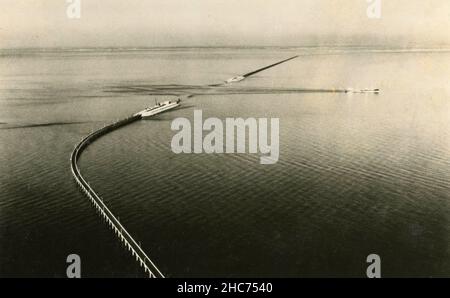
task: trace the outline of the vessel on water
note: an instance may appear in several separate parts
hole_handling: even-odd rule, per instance
[[[148,118],[166,111],[173,109],[181,105],[181,100],[179,97],[176,101],[172,101],[156,102],[156,105],[152,107],[149,107],[144,110],[137,113],[134,115],[140,115],[143,119]]]

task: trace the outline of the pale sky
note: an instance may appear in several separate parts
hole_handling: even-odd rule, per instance
[[[313,45],[318,43],[371,44],[403,45],[410,44],[427,45],[450,44],[450,0],[382,0],[381,19],[371,19],[367,17],[368,0],[108,0],[81,0],[81,19],[69,19],[66,14],[67,4],[66,0],[0,0],[0,48],[21,47],[106,47],[110,46],[131,47],[176,46],[244,46],[267,45],[278,46]]]

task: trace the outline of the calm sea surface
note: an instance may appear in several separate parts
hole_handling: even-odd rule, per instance
[[[142,271],[75,185],[70,171],[69,156],[75,144],[93,130],[152,105],[155,99],[175,98],[161,93],[203,93],[193,86],[215,83],[297,54],[299,58],[257,75],[227,90],[209,91],[183,101],[186,108],[158,116],[155,120],[139,121],[105,136],[92,144],[82,156],[80,167],[84,176],[163,272],[173,277],[223,276],[232,277],[260,277],[365,276],[367,255],[374,253],[381,255],[383,276],[450,276],[450,51],[392,51],[383,49],[331,48],[244,49],[63,50],[0,52],[0,276],[65,276],[67,255],[74,253],[81,255],[83,277],[141,277]],[[280,158],[276,165],[260,165],[258,154],[174,154],[171,150],[171,121],[179,116],[193,119],[193,109],[202,109],[204,117],[275,117],[280,119]],[[299,92],[303,89],[347,88],[381,88],[381,95]],[[130,85],[154,89],[147,92],[123,92]]]

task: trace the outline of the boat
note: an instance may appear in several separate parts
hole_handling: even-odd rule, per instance
[[[179,97],[176,101],[172,101],[156,102],[156,106],[146,108],[146,109],[134,114],[134,116],[139,115],[144,119],[145,119],[164,112],[175,108],[180,106],[181,104],[181,100]]]

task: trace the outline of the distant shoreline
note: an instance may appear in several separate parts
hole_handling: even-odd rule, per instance
[[[395,46],[373,45],[362,45],[340,44],[322,44],[320,45],[308,45],[286,46],[263,46],[265,45],[257,46],[165,46],[143,47],[112,47],[107,46],[101,47],[16,47],[0,48],[0,51],[102,51],[100,50],[109,51],[137,51],[160,50],[166,50],[201,49],[287,49],[308,49],[343,48],[347,49],[351,48],[360,49],[373,49],[396,50],[446,50],[450,50],[450,44],[442,44],[433,46],[423,45]]]
[[[78,54],[89,53],[110,53],[133,52],[166,52],[201,51],[228,50],[240,50],[244,51],[249,50],[258,50],[295,52],[300,55],[308,55],[312,52],[325,55],[342,54],[375,53],[443,53],[450,52],[450,45],[430,47],[396,47],[353,45],[320,45],[312,46],[263,46],[243,47],[237,46],[215,47],[197,46],[199,47],[83,47],[79,48],[73,47],[64,47],[60,48],[56,47],[48,48],[8,48],[0,49],[0,55],[42,54],[51,53],[74,53]]]

